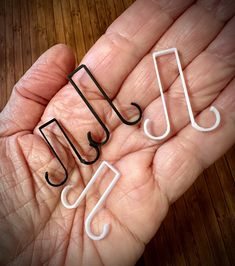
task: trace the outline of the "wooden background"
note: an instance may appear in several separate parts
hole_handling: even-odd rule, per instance
[[[130,5],[133,0],[20,0],[0,0],[0,111],[4,107],[14,84],[39,56],[43,52],[55,43],[65,43],[73,48],[78,64],[86,52],[105,31],[108,25]],[[235,265],[235,154],[235,146],[230,151],[202,174],[188,192],[171,207],[167,217],[156,235],[148,245],[145,252],[136,265]]]

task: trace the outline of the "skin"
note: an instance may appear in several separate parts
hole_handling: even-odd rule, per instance
[[[129,103],[137,102],[143,110],[143,118],[140,124],[133,126],[123,125],[85,74],[81,72],[74,77],[83,89],[86,96],[97,111],[111,132],[111,138],[103,147],[99,161],[90,166],[82,165],[71,152],[58,127],[52,124],[44,131],[49,135],[55,149],[68,170],[69,178],[66,184],[75,185],[69,194],[68,201],[73,203],[81,192],[101,162],[106,159],[121,172],[120,179],[106,201],[105,205],[93,219],[92,231],[97,234],[101,233],[104,224],[109,222],[111,229],[107,237],[100,241],[93,241],[85,234],[84,221],[105,189],[112,179],[111,171],[99,179],[78,208],[69,210],[61,205],[60,196],[63,186],[55,188],[48,185],[43,177],[47,170],[51,181],[59,183],[64,177],[64,171],[39,133],[38,127],[55,116],[66,130],[76,146],[84,157],[90,159],[94,158],[94,150],[88,146],[86,134],[89,130],[97,141],[105,137],[102,130],[71,85],[67,83],[66,77],[74,68],[74,55],[69,48],[61,44],[47,50],[18,82],[13,89],[11,97],[0,115],[0,148],[1,152],[0,169],[1,180],[0,191],[0,233],[1,264],[24,265],[40,265],[44,264],[63,265],[133,265],[143,253],[145,246],[155,234],[167,213],[169,206],[189,188],[201,172],[223,154],[235,142],[235,32],[234,3],[223,1],[218,2],[199,1],[195,3],[188,1],[162,1],[137,1],[117,19],[91,49],[81,62],[86,64],[103,88],[126,119],[135,119],[136,111]],[[161,142],[151,140],[143,134],[143,123],[146,118],[151,118],[151,134],[161,135],[165,129],[165,120],[151,56],[152,51],[164,49],[177,46],[179,52],[192,105],[198,124],[209,127],[214,123],[214,115],[208,110],[212,104],[218,109],[221,115],[220,127],[211,132],[203,133],[191,128],[181,85],[173,54],[158,59],[159,66],[171,123],[171,131],[169,136]]]

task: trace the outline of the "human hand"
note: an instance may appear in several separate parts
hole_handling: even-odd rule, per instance
[[[43,176],[47,170],[50,176],[61,180],[64,173],[37,130],[40,125],[55,117],[62,123],[84,155],[93,156],[93,149],[88,148],[86,134],[89,130],[98,139],[102,139],[103,132],[71,85],[67,84],[66,75],[74,69],[74,58],[70,50],[63,45],[54,46],[44,54],[15,86],[10,100],[0,116],[1,174],[1,263],[13,263],[23,265],[49,263],[60,265],[101,265],[122,265],[133,264],[143,252],[145,245],[153,236],[167,213],[169,205],[182,195],[194,181],[201,171],[212,163],[234,143],[235,133],[234,119],[235,115],[234,74],[234,20],[231,6],[216,6],[211,10],[202,3],[198,3],[192,6],[184,1],[166,5],[143,1],[139,1],[117,19],[84,58],[82,63],[86,64],[124,116],[132,119],[131,101],[138,103],[145,112],[140,126],[128,126],[121,123],[87,77],[86,75],[78,75],[80,84],[85,88],[85,94],[110,129],[111,137],[108,143],[102,147],[101,161],[106,160],[112,163],[121,173],[120,179],[106,201],[105,207],[94,218],[92,230],[98,234],[106,222],[111,223],[111,231],[103,241],[91,241],[84,232],[84,220],[110,181],[106,176],[93,187],[85,202],[76,209],[70,210],[63,207],[60,200],[61,187],[55,188],[48,185]],[[197,122],[208,127],[213,124],[213,117],[207,108],[213,103],[221,113],[221,124],[217,130],[207,133],[198,132],[190,126],[184,97],[173,55],[158,59],[163,84],[171,121],[171,132],[169,138],[161,142],[154,142],[145,136],[142,128],[145,117],[152,120],[153,132],[160,134],[165,130],[165,122],[150,51],[162,50],[171,47],[177,47],[180,53],[194,112],[198,113]],[[62,136],[56,127],[51,126],[48,130],[54,132],[53,144],[69,172],[69,178],[66,184],[76,185],[68,200],[74,202],[101,162],[87,167],[75,160]]]

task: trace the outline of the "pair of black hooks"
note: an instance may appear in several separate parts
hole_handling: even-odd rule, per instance
[[[99,123],[103,129],[106,135],[104,140],[100,142],[95,141],[93,138],[90,131],[86,134],[89,142],[89,146],[93,147],[96,152],[96,158],[90,161],[86,161],[79,153],[67,135],[65,131],[58,121],[54,118],[39,127],[40,132],[52,151],[55,156],[63,168],[65,172],[65,179],[61,182],[56,184],[51,182],[48,176],[48,172],[45,173],[45,178],[48,183],[52,186],[58,187],[62,185],[66,182],[68,177],[68,173],[66,168],[46,136],[43,132],[43,128],[54,122],[58,125],[58,126],[74,152],[77,156],[81,163],[88,165],[95,163],[98,159],[100,155],[99,147],[105,144],[109,140],[110,134],[108,129],[91,105],[87,99],[73,80],[72,78],[74,74],[78,72],[79,70],[84,69],[95,84],[98,89],[122,122],[127,125],[134,125],[138,123],[141,119],[142,115],[142,111],[139,105],[133,102],[130,104],[137,108],[139,112],[139,116],[137,120],[131,121],[126,120],[120,113],[112,102],[111,100],[87,67],[86,65],[82,64],[76,69],[67,76],[68,79],[71,83],[77,92],[83,100],[91,112]]]

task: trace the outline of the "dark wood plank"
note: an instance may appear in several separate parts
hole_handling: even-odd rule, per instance
[[[118,1],[120,0],[114,0],[114,4],[116,11],[116,13],[117,17],[121,15],[125,10],[124,4],[123,4],[122,0]]]
[[[180,243],[182,246],[182,248],[186,262],[187,265],[199,265],[200,263],[200,258],[196,243],[194,237],[191,224],[192,222],[189,218],[188,211],[185,202],[184,196],[183,195],[174,205],[175,212],[178,228],[177,226],[179,233],[180,231]],[[168,230],[172,231],[174,229],[172,228],[168,228]]]
[[[171,209],[170,207],[168,214],[166,218],[163,222],[164,228],[164,233],[166,240],[165,245],[165,249],[169,250],[168,251],[167,257],[168,263],[166,264],[182,265],[186,265],[186,261],[184,255],[183,246],[181,245],[180,236],[180,228],[175,211],[174,210],[174,205]],[[164,265],[165,262],[160,260],[161,258],[161,253],[159,259],[162,263],[158,265]],[[156,237],[156,242],[158,239],[156,235]],[[157,247],[156,245],[156,249],[157,251]]]
[[[234,182],[235,182],[235,144],[226,154],[225,156],[229,166]]]
[[[147,246],[143,255],[136,264],[139,265],[142,263],[142,265],[152,266],[161,265],[169,265],[170,257],[171,259],[170,252],[170,251],[167,245],[167,240],[166,240],[164,224],[162,224],[157,233],[155,238],[153,238]]]
[[[13,24],[13,2],[14,1],[10,0],[9,1],[5,1],[5,10],[7,10],[6,14],[5,15],[5,31],[6,37],[5,35],[6,45],[6,50],[5,48],[6,54],[6,68],[5,72],[6,82],[6,87],[7,99],[9,98],[13,87],[15,83],[15,78],[14,59],[14,43]]]
[[[4,1],[0,1],[0,111],[2,111],[3,107],[4,107],[7,100],[6,80],[6,34],[5,29],[6,31],[5,24],[5,5]]]
[[[22,36],[21,19],[21,15],[19,11],[20,9],[20,1],[16,0],[14,0],[13,3],[13,23],[14,47],[14,63],[15,72],[14,70],[15,76],[15,81],[18,81],[23,74],[24,72],[22,54]]]
[[[84,36],[81,20],[81,17],[79,5],[78,1],[74,0],[70,0],[70,5],[72,18],[72,22],[74,31],[75,42],[76,46],[77,61],[78,65],[79,63],[85,54],[86,50]]]
[[[38,30],[37,17],[36,2],[33,0],[29,0],[28,2],[27,0],[28,8],[27,8],[29,20],[30,38],[31,52],[32,62],[35,62],[39,56],[40,54],[39,37]]]
[[[100,35],[104,34],[106,30],[109,25],[109,21],[108,20],[106,7],[105,2],[104,0],[97,0],[95,1],[96,5],[97,15],[98,17],[100,29]]]
[[[20,5],[21,18],[22,36],[22,53],[23,65],[24,73],[29,69],[32,64],[31,44],[30,39],[30,24],[29,19],[27,2],[25,0],[21,0]]]
[[[45,0],[44,3],[45,20],[46,24],[46,28],[47,36],[48,46],[50,47],[56,44],[57,42],[55,27],[54,11],[53,8],[53,0]]]
[[[96,5],[94,0],[87,0],[87,5],[89,12],[90,21],[91,25],[93,40],[93,42],[96,42],[102,34],[100,28],[99,22],[97,14]]]
[[[80,0],[79,3],[79,8],[81,12],[81,20],[83,31],[84,40],[85,44],[86,51],[87,51],[91,48],[94,43],[93,34],[91,24],[88,7],[87,5],[87,1],[85,0]]]
[[[222,237],[225,247],[225,252],[222,251],[224,250],[220,250],[220,254],[217,254],[217,260],[220,260],[220,265],[230,265],[230,262],[228,257],[227,250],[233,250],[234,245],[233,244],[233,240],[231,222],[231,217],[229,214],[229,210],[227,206],[224,194],[218,176],[215,166],[214,165],[210,167],[205,171],[204,170],[204,174],[206,177],[206,181],[212,201],[216,216],[220,229]]]
[[[135,0],[123,0],[123,4],[126,10],[134,1]]]
[[[233,216],[234,219],[235,217],[235,184],[228,164],[226,160],[225,156],[222,156],[215,164],[216,170],[222,187],[223,189],[223,195],[224,193],[226,203],[229,210],[229,214]]]
[[[116,9],[115,8],[114,4],[114,0],[104,0],[105,6],[106,6],[106,10],[107,18],[110,25],[117,17]]]
[[[197,248],[200,260],[201,265],[214,265],[214,260],[212,251],[211,251],[209,242],[205,227],[203,221],[202,214],[199,205],[198,196],[195,190],[194,186],[192,186],[185,194],[184,196],[187,208],[187,212],[189,220],[190,221],[192,221],[191,224],[193,234]]]
[[[74,31],[73,27],[71,10],[69,1],[65,0],[61,0],[61,4],[63,17],[63,21],[65,33],[65,36],[66,44],[71,47],[75,54],[76,62],[77,60],[76,47],[75,40]]]
[[[213,207],[213,203],[211,198],[210,196],[209,189],[207,185],[205,180],[204,175],[201,175],[196,182],[194,186],[197,194],[200,211],[202,215],[203,223],[206,229],[206,233],[210,244],[210,248],[213,254],[214,260],[214,265],[227,265],[228,262],[226,252],[225,246],[223,240],[218,222],[217,220],[216,213]]]
[[[46,26],[45,11],[45,2],[48,0],[37,0],[36,2],[37,18],[38,32],[39,40],[39,44],[40,54],[46,51],[49,47],[48,43]]]
[[[64,30],[64,26],[63,22],[61,6],[61,2],[57,0],[53,0],[53,7],[54,15],[55,25],[56,37],[57,43],[66,43],[65,35]]]

